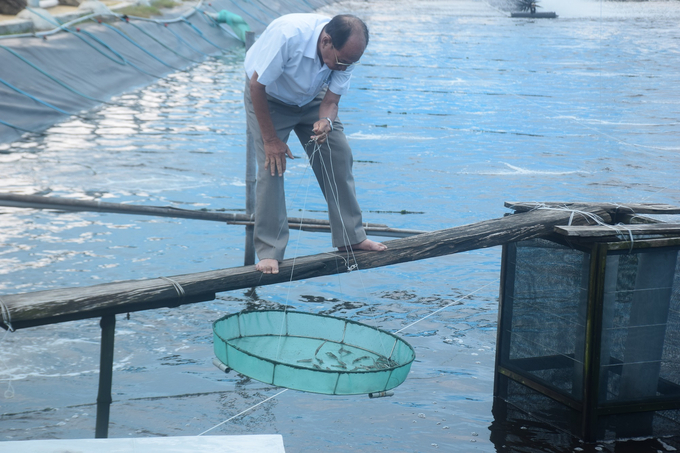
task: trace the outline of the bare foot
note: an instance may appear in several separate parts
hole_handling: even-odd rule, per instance
[[[256,265],[256,269],[266,274],[278,274],[279,270],[278,261],[275,259],[261,259]]]
[[[348,247],[344,246],[338,248],[339,251],[355,250],[376,251],[383,251],[387,249],[387,246],[382,243],[377,242],[367,239],[359,243],[352,245]]]

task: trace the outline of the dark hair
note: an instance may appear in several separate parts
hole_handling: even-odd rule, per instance
[[[366,24],[359,18],[353,15],[336,15],[324,28],[324,30],[331,38],[334,47],[339,50],[343,47],[353,32],[362,32],[364,36],[366,46],[368,45],[369,39],[369,33]]]

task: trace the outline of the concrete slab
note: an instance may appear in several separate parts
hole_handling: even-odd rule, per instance
[[[33,22],[29,20],[16,19],[15,16],[3,16],[6,17],[12,17],[12,19],[7,20],[0,22],[0,35],[8,35],[32,32]]]
[[[93,452],[100,453],[192,453],[196,452],[229,453],[255,452],[262,453],[285,453],[282,435],[236,435],[232,436],[194,436],[139,438],[38,440],[0,442],[0,453],[89,453]]]

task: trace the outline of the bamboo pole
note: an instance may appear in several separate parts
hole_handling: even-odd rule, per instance
[[[373,235],[377,236],[402,238],[420,234],[427,233],[427,231],[407,229],[398,229],[387,227],[380,227],[367,225],[363,228],[367,235]],[[330,226],[318,224],[294,223],[289,222],[289,228],[309,232],[321,232],[330,233]],[[254,226],[254,221],[244,222],[237,222],[231,222],[231,224],[238,225]]]
[[[190,210],[172,207],[165,207],[127,204],[85,200],[80,200],[58,197],[47,197],[32,195],[24,195],[0,193],[0,206],[39,209],[47,209],[83,212],[82,211],[166,217],[225,222],[231,224],[242,225],[253,220],[252,215],[210,211]],[[288,217],[290,227],[295,227],[300,224],[319,225],[329,225],[329,220],[304,218]],[[387,225],[366,223],[366,228],[387,228],[391,230]]]

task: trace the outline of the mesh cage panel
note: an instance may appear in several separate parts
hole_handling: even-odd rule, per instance
[[[529,373],[553,387],[562,390],[577,399],[581,399],[584,345],[585,317],[587,305],[587,289],[590,254],[544,240],[532,240],[510,245],[514,258],[507,264],[513,275],[509,275],[504,294],[504,309],[511,313],[512,321],[508,326],[509,349],[508,354],[509,363],[515,368]]]
[[[680,394],[680,269],[677,258],[678,250],[673,248],[635,250],[631,253],[613,254],[607,257],[603,306],[600,379],[601,384],[600,401],[639,401],[655,397]]]

